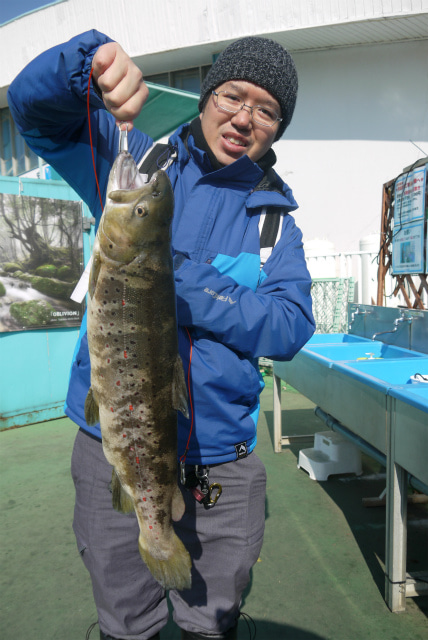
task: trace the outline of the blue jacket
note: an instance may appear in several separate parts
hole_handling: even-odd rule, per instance
[[[244,442],[249,453],[255,446],[260,394],[264,385],[256,361],[261,356],[281,360],[290,360],[314,332],[310,293],[311,281],[305,262],[301,234],[289,212],[298,208],[291,191],[276,174],[260,188],[263,170],[246,156],[214,171],[206,153],[198,148],[184,124],[169,139],[178,148],[178,157],[168,170],[175,194],[175,208],[172,229],[173,250],[179,257],[175,274],[180,351],[186,373],[188,369],[190,346],[187,328],[192,338],[191,389],[195,421],[186,462],[212,464],[237,459],[237,446]],[[40,55],[15,79],[9,90],[9,105],[18,128],[30,147],[56,169],[89,206],[98,223],[101,213],[92,166],[86,107],[87,87],[92,58],[98,47],[110,39],[95,31],[89,31]],[[102,101],[91,87],[90,96],[92,129],[96,168],[101,190],[105,194],[109,172],[118,149],[118,131],[113,118],[105,111]],[[90,367],[84,320],[75,353],[66,403],[66,414],[85,430],[100,437],[99,426],[91,429],[85,424],[83,407],[90,383]],[[280,238],[265,263],[261,262],[259,224],[261,212],[268,205],[279,207],[282,212]],[[134,129],[129,133],[129,149],[138,163],[154,142],[146,135]],[[178,456],[183,455],[189,434],[190,422],[178,413]]]

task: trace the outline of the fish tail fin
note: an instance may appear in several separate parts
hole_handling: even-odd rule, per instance
[[[143,537],[139,535],[139,550],[142,558],[153,576],[161,585],[165,590],[174,589],[180,590],[191,588],[191,561],[190,556],[184,545],[174,532],[172,542],[172,551],[167,559],[162,559],[156,558],[151,554]]]
[[[120,480],[114,468],[113,467],[111,484],[112,498],[112,504],[114,509],[119,512],[125,514],[130,513],[134,511],[134,503],[132,499],[129,495],[123,488],[121,484]]]

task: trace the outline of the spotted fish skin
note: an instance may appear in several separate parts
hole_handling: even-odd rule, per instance
[[[89,288],[88,319],[88,340],[91,363],[91,386],[85,406],[86,421],[93,424],[99,416],[105,456],[113,468],[113,499],[115,508],[125,512],[135,509],[140,529],[139,546],[141,556],[154,576],[165,589],[181,589],[190,587],[191,560],[189,554],[173,530],[172,520],[179,520],[184,512],[184,502],[177,483],[177,409],[187,415],[187,395],[183,370],[178,348],[174,279],[170,240],[170,227],[173,211],[173,193],[168,176],[162,171],[157,172],[148,184],[143,184],[132,156],[126,152],[120,152],[110,173],[106,204],[95,241]]]

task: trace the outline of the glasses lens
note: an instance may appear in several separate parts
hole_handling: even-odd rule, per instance
[[[239,98],[239,96],[222,91],[218,93],[217,99],[218,101],[218,106],[226,111],[235,112],[239,111],[244,103],[242,99]]]
[[[218,107],[226,111],[233,113],[237,113],[244,105],[244,101],[238,96],[221,90],[218,94],[216,94]],[[278,119],[277,113],[272,109],[259,105],[252,107],[252,117],[255,122],[264,126],[273,126]]]
[[[258,105],[253,107],[253,120],[257,123],[266,126],[272,126],[277,121],[278,117],[275,111]]]

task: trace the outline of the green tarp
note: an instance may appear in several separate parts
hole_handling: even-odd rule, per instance
[[[149,96],[139,116],[134,122],[134,126],[149,135],[155,140],[157,140],[173,132],[178,126],[195,118],[199,114],[198,105],[199,95],[193,93],[151,83],[148,82]]]

